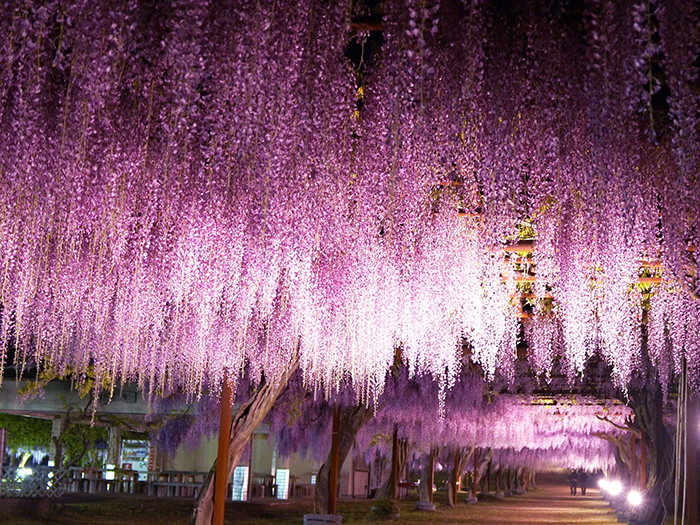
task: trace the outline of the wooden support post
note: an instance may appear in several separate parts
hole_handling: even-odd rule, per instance
[[[474,451],[474,465],[473,488],[473,498],[475,499],[477,498],[478,482],[478,451],[476,448]]]
[[[457,500],[457,492],[459,489],[459,474],[460,452],[458,448],[455,453],[454,460],[453,472],[452,487],[452,504],[456,506]]]
[[[488,463],[487,471],[486,486],[486,490],[487,494],[490,494],[491,490],[491,476],[492,464],[490,460]]]
[[[226,491],[228,479],[228,452],[230,437],[232,402],[233,394],[227,370],[224,375],[224,380],[222,389],[220,409],[220,421],[217,458],[215,478],[214,496],[213,525],[223,525],[226,495]]]
[[[428,490],[428,501],[432,503],[434,502],[433,488],[434,482],[435,457],[435,448],[431,446],[429,463],[428,478],[427,482]]]
[[[355,462],[354,458],[351,457],[351,483],[350,481],[351,489],[351,496],[354,500],[355,496]]]
[[[4,463],[5,457],[5,453],[7,438],[7,428],[0,428],[0,473]]]
[[[328,513],[332,515],[337,514],[337,486],[339,470],[339,447],[340,413],[340,407],[336,406],[334,409],[333,418],[331,453],[331,463],[329,471]]]
[[[396,425],[394,429],[392,449],[392,479],[391,496],[393,500],[398,499],[398,478],[399,474],[398,463],[398,453],[399,449],[398,440],[398,430]]]
[[[496,476],[496,493],[499,494],[502,492],[502,467],[499,465]]]
[[[248,467],[249,471],[248,472],[247,495],[247,499],[248,501],[252,500],[253,463],[254,453],[254,447],[255,433],[251,434],[250,441],[249,450]]]
[[[687,399],[686,434],[686,441],[685,445],[686,455],[686,496],[688,525],[698,525],[698,509],[697,486],[697,449],[698,417],[697,398],[690,392]]]
[[[647,446],[646,433],[642,431],[641,438],[641,447],[640,470],[640,488],[643,492],[647,487]]]
[[[636,454],[636,435],[633,433],[631,433],[630,438],[630,452],[631,456],[630,473],[630,486],[635,488],[636,482],[637,459]]]

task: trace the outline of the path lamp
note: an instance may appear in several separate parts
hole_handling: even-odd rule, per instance
[[[608,483],[608,491],[611,496],[616,497],[621,493],[623,488],[621,482],[619,481],[613,481]]]
[[[643,500],[642,495],[637,491],[633,490],[628,493],[627,500],[629,504],[633,507],[637,507],[642,504]]]

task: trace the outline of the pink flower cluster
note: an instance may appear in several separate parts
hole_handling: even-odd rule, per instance
[[[564,362],[572,378],[582,373],[593,355],[610,364],[616,386],[624,387],[647,366],[647,345],[652,373],[666,386],[686,361],[693,382],[700,381],[700,306],[696,251],[700,229],[700,148],[698,139],[697,46],[692,30],[700,25],[700,12],[678,0],[653,7],[653,25],[640,26],[639,13],[609,0],[588,3],[584,14],[534,2],[502,12],[489,2],[469,1],[442,6],[435,2],[388,2],[380,57],[368,66],[358,102],[356,77],[343,51],[349,39],[351,2],[229,1],[107,2],[29,0],[0,6],[0,145],[0,335],[3,356],[82,378],[90,371],[99,386],[135,381],[155,395],[181,389],[193,395],[219,390],[225,369],[275,379],[298,351],[305,382],[330,393],[351,377],[361,399],[377,399],[398,349],[412,373],[428,373],[438,382],[443,403],[463,366],[464,348],[488,378],[515,380],[520,324],[519,293],[533,294],[532,318],[522,320],[533,368],[546,379],[557,362]],[[536,276],[528,291],[515,278],[523,272],[517,257],[504,260],[504,246],[526,236],[537,239],[528,274]],[[651,122],[661,77],[668,94],[666,118]],[[660,66],[665,74],[645,85],[640,78]],[[640,278],[661,277],[659,284],[640,283]]]

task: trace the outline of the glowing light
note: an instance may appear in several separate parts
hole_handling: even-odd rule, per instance
[[[609,491],[609,483],[606,478],[602,478],[598,481],[598,485],[600,489],[605,491]]]
[[[115,465],[111,464],[107,464],[106,467],[106,471],[104,474],[104,479],[110,481],[115,479],[115,473],[114,468],[115,470]]]
[[[642,502],[643,500],[641,494],[637,491],[630,491],[627,498],[628,503],[634,506],[639,506]]]
[[[19,469],[18,469],[17,473],[20,478],[24,478],[32,475],[33,474],[33,470],[29,468],[21,468]]]
[[[618,481],[614,481],[609,483],[608,487],[608,491],[610,495],[615,496],[619,495],[622,491],[622,484]]]

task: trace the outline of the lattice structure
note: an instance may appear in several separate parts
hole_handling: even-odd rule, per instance
[[[0,485],[0,497],[60,497],[66,492],[69,486],[69,478],[66,471],[44,467],[29,469],[13,467],[4,467],[2,470],[2,479]]]

